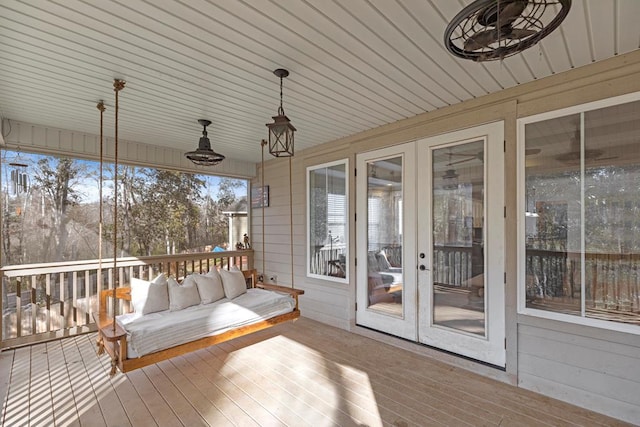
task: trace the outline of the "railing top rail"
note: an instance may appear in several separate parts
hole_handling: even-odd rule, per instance
[[[195,261],[209,259],[222,259],[247,256],[253,256],[253,249],[241,250],[218,252],[208,252],[186,253],[171,255],[161,255],[137,257],[124,257],[116,259],[118,267],[144,266],[170,262],[170,263],[188,261]],[[6,277],[15,277],[51,273],[60,273],[77,271],[94,270],[98,269],[100,265],[100,260],[95,259],[91,260],[68,261],[45,263],[14,265],[10,265],[0,268],[0,274]],[[102,268],[105,270],[112,268],[113,264],[113,258],[102,259]]]
[[[612,261],[619,260],[640,260],[640,253],[617,253],[595,252],[585,252],[585,258],[589,260],[608,260]],[[539,249],[531,249],[527,248],[526,252],[528,256],[557,257],[579,258],[582,254],[580,252],[562,251]]]

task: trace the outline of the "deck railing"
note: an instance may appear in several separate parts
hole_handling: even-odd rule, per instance
[[[589,308],[611,310],[623,312],[640,312],[640,254],[586,253],[584,258],[585,268],[585,299]],[[527,249],[527,300],[544,299],[549,301],[566,302],[570,300],[579,301],[581,289],[581,253],[544,250]]]
[[[435,246],[433,252],[434,257],[432,266],[433,280],[435,284],[462,288],[471,287],[471,278],[473,277],[472,266],[472,260],[473,248],[469,246]]]
[[[346,260],[345,256],[346,252],[346,248],[342,247],[330,248],[328,249],[323,247],[315,250],[310,260],[310,273],[314,274],[338,277],[346,277],[345,270]]]
[[[0,269],[2,313],[0,324],[2,333],[1,348],[35,342],[87,332],[95,329],[92,313],[97,309],[99,291],[114,288],[113,259],[103,259],[101,263],[96,260],[6,266]],[[180,278],[192,272],[205,272],[214,266],[229,268],[234,265],[244,270],[253,268],[254,254],[252,250],[192,253],[142,257],[125,257],[117,259],[117,274],[119,286],[126,286],[132,277],[152,279],[161,272]]]

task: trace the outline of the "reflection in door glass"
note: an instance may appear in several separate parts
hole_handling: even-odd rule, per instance
[[[402,260],[402,239],[403,235],[402,212],[402,156],[370,162],[367,166],[367,237],[368,253],[367,260],[368,282],[368,307],[375,310],[402,317],[402,293],[403,283]]]
[[[485,335],[485,313],[484,230],[484,187],[485,159],[484,140],[471,142],[433,150],[432,180],[433,263],[432,267],[433,289],[433,324],[455,329],[474,334]]]

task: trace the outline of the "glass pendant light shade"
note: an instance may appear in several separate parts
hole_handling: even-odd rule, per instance
[[[282,114],[277,116],[272,117],[274,122],[266,125],[269,129],[269,153],[276,157],[289,157],[294,155],[294,133],[296,129],[290,122],[286,115]]]
[[[273,123],[266,124],[269,130],[269,136],[268,141],[270,154],[276,157],[292,157],[294,154],[294,133],[296,129],[285,114],[282,104],[282,80],[290,74],[286,69],[278,69],[274,71],[275,75],[280,78],[280,106],[278,110],[278,115],[272,117]]]
[[[211,124],[211,121],[204,119],[197,120],[203,127],[203,134],[199,141],[198,147],[196,150],[185,153],[185,157],[192,161],[195,165],[210,166],[217,165],[225,159],[224,155],[217,153],[211,148],[211,143],[207,135],[206,127]]]

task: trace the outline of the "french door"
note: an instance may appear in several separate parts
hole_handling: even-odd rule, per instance
[[[357,219],[356,223],[357,243],[357,300],[356,323],[411,340],[417,340],[417,291],[416,244],[415,238],[406,239],[406,234],[415,232],[416,212],[415,189],[415,143],[410,143],[361,154],[357,157]]]
[[[504,366],[504,185],[503,126],[501,122],[442,135],[359,155],[357,159],[357,233],[358,237],[357,264],[357,323],[375,329],[499,366]]]

